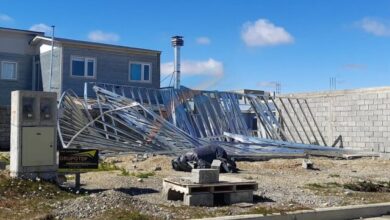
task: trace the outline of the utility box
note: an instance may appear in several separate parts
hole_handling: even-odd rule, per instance
[[[13,91],[11,94],[11,140],[10,167],[11,177],[31,178],[32,179],[38,177],[44,179],[55,179],[57,174],[57,134],[56,130],[57,126],[57,94],[52,92],[28,91]]]

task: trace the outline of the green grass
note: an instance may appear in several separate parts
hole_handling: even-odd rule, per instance
[[[128,176],[131,174],[124,168],[119,169],[121,170],[121,175],[124,176]]]
[[[155,173],[153,172],[136,172],[136,173],[134,172],[130,173],[129,171],[124,168],[122,168],[120,169],[121,173],[120,175],[125,176],[133,176],[138,178],[142,178],[142,179],[150,177],[155,175]]]
[[[329,177],[334,178],[339,178],[341,176],[338,174],[330,174]]]
[[[323,189],[332,188],[341,187],[342,185],[336,182],[330,182],[321,184],[317,183],[310,183],[305,185],[305,188],[312,189]]]
[[[19,219],[24,216],[28,216],[30,218],[50,216],[50,213],[53,208],[51,205],[58,201],[60,201],[77,197],[78,196],[63,190],[56,185],[50,182],[15,179],[11,179],[5,174],[0,174],[0,209],[1,207],[0,215],[0,219]]]
[[[104,162],[100,162],[99,164],[98,171],[107,171],[120,170],[120,168],[113,163]]]
[[[126,220],[154,220],[158,219],[158,218],[140,213],[141,212],[133,210],[117,209],[112,209],[114,210],[110,210],[102,214],[98,219],[107,219]]]
[[[147,178],[155,175],[155,173],[153,172],[140,172],[136,173],[131,173],[131,175],[139,178]]]
[[[390,181],[388,182],[377,182],[377,183],[370,181],[363,181],[359,182],[354,182],[343,184],[343,187],[346,189],[353,190],[351,191],[370,192],[390,192]]]
[[[0,162],[4,162],[9,165],[10,163],[10,159],[9,155],[0,155]]]
[[[245,214],[261,214],[265,216],[278,213],[282,215],[288,213],[286,212],[290,212],[300,210],[308,210],[309,208],[301,206],[288,207],[284,208],[279,208],[269,207],[259,206],[251,209]]]
[[[76,179],[75,178],[75,175],[66,175],[66,179],[67,181],[72,180]]]
[[[174,206],[163,205],[159,206],[166,210],[174,216],[189,216],[193,219],[204,218],[211,217],[224,216],[231,215],[231,211],[230,211],[228,206],[212,210],[206,211],[205,211],[203,207],[191,206]]]

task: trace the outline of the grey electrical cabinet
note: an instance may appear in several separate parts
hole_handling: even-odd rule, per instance
[[[51,179],[56,177],[57,167],[57,147],[56,143],[57,113],[57,94],[50,92],[28,91],[13,91],[11,94],[11,158],[10,169],[12,177],[17,177],[34,178],[38,177],[46,179]]]

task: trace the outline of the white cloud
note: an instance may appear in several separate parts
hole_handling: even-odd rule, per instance
[[[373,18],[365,17],[360,21],[356,22],[357,26],[366,32],[378,36],[386,37],[390,37],[390,25],[388,22],[386,23]]]
[[[88,35],[88,39],[95,42],[104,42],[108,43],[109,42],[117,42],[120,38],[121,37],[117,34],[116,33],[104,32],[100,30],[94,30],[96,31],[91,31]]]
[[[52,30],[53,29],[49,26],[43,23],[38,23],[40,24],[35,24],[30,27],[29,30],[34,31],[40,32],[44,32],[46,34],[51,34]]]
[[[11,17],[9,15],[0,13],[0,22],[12,22],[14,19]]]
[[[205,75],[222,76],[224,73],[223,63],[219,61],[209,58],[208,60],[202,61],[196,61],[190,60],[182,61],[181,64],[181,71],[182,75]],[[168,63],[163,63],[161,66],[161,73],[167,75],[173,73],[174,69],[174,63],[172,62],[166,62]]]
[[[275,86],[279,83],[272,81],[261,81],[263,82],[259,82],[258,81],[257,86],[262,87],[277,87]]]
[[[199,37],[196,39],[196,43],[202,45],[208,45],[212,42],[211,41],[208,37]]]
[[[351,70],[361,70],[366,69],[366,65],[362,64],[354,63],[348,63],[350,64],[346,64],[342,66],[344,68],[342,69]]]
[[[259,46],[264,46],[284,44],[292,43],[295,39],[282,27],[275,26],[274,24],[269,21],[265,19],[260,19],[254,22],[247,22],[242,26],[241,36],[246,45],[250,47]]]

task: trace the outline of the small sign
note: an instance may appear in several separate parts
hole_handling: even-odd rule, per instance
[[[98,155],[98,150],[90,149],[63,149],[59,151],[59,169],[97,169],[98,167],[99,156]]]

